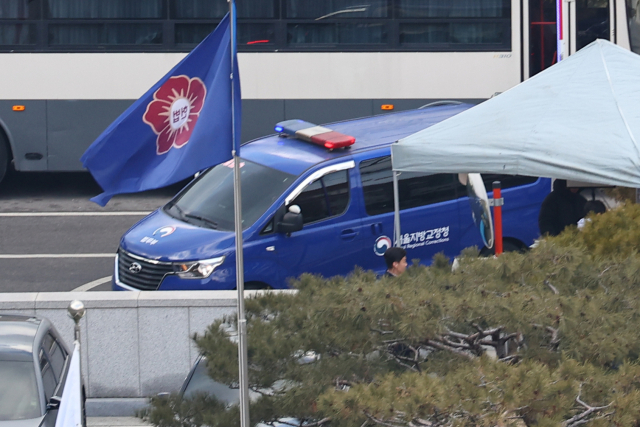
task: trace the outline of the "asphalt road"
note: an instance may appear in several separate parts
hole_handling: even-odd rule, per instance
[[[0,292],[50,292],[79,290],[86,291],[110,290],[110,280],[113,270],[114,255],[122,234],[145,215],[168,201],[186,182],[180,183],[163,189],[115,197],[103,208],[88,200],[102,191],[88,173],[20,173],[12,172],[0,184]]]

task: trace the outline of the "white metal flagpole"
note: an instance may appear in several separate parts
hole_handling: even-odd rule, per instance
[[[230,75],[231,93],[232,125],[232,140],[233,148],[232,153],[234,161],[234,196],[236,255],[236,283],[238,294],[237,298],[238,342],[239,368],[240,414],[240,427],[249,427],[250,420],[249,415],[248,370],[245,308],[244,307],[244,279],[243,256],[242,217],[240,166],[239,154],[239,143],[236,147],[235,119],[235,80],[236,76],[234,67],[236,46],[235,41],[235,21],[236,23],[234,0],[229,0],[230,13],[231,73]]]

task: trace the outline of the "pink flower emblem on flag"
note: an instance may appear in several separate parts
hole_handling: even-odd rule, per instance
[[[180,148],[189,142],[190,137],[196,124],[203,106],[206,94],[206,87],[200,78],[190,78],[184,75],[170,77],[154,94],[153,99],[148,105],[142,120],[150,126],[157,136],[156,144],[158,155],[167,153],[172,147]]]

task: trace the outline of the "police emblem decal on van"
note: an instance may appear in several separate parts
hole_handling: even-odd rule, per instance
[[[380,236],[376,241],[374,245],[374,250],[375,254],[379,256],[383,256],[386,250],[390,248],[392,245],[391,239],[389,237],[385,236]]]
[[[153,232],[153,236],[154,236],[159,233],[160,238],[165,237],[173,233],[176,229],[176,227],[172,226],[164,226],[166,227],[161,227],[157,229]]]

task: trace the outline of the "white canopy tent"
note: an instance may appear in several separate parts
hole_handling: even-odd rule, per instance
[[[392,145],[392,162],[394,171],[414,171],[438,173],[493,173],[549,177],[602,184],[640,188],[640,56],[603,40],[597,40],[575,54],[504,93],[449,119],[403,139]]]

